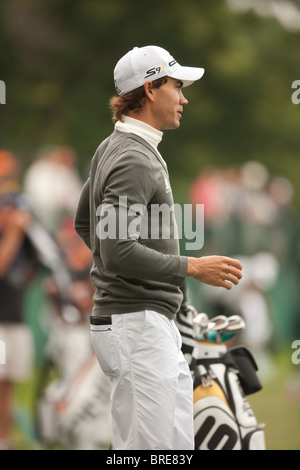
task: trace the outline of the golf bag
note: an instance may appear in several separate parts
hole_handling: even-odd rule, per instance
[[[242,346],[227,350],[225,345],[212,342],[198,341],[190,367],[193,374],[194,384],[194,412],[195,450],[265,450],[265,445],[263,425],[258,424],[253,411],[245,395],[259,391],[262,387],[256,374],[257,366],[250,352]]]
[[[210,340],[197,337],[194,327],[197,314],[192,306],[183,304],[177,316],[176,323],[181,333],[182,339],[182,350],[190,366],[194,385],[194,418],[195,450],[265,450],[264,425],[258,424],[253,411],[246,396],[261,390],[262,386],[257,375],[257,365],[251,353],[243,346],[228,349],[225,343]]]

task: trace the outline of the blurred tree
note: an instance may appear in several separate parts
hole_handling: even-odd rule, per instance
[[[223,166],[255,159],[264,162],[273,174],[281,174],[290,179],[295,187],[298,206],[300,201],[300,182],[299,159],[300,146],[299,117],[300,107],[291,103],[292,81],[300,79],[299,48],[300,31],[287,31],[274,17],[258,17],[252,9],[241,15],[231,10],[225,1],[213,0],[209,2],[186,0],[184,7],[180,0],[152,1],[146,12],[138,0],[87,0],[83,2],[78,0],[12,0],[8,2],[0,0],[0,38],[2,49],[0,60],[0,79],[5,81],[7,88],[7,104],[1,108],[0,123],[0,145],[14,150],[27,165],[32,160],[39,146],[48,143],[73,145],[80,155],[81,169],[84,173],[97,144],[113,129],[107,100],[114,93],[113,80],[113,69],[116,62],[125,52],[136,45],[157,44],[168,49],[182,65],[204,66],[206,72],[202,81],[184,91],[191,104],[185,111],[180,130],[170,136],[167,131],[160,147],[168,162],[174,186],[184,191],[198,172],[207,165],[214,164]]]

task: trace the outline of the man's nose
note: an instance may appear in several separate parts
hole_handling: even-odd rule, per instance
[[[185,97],[181,91],[180,103],[183,105],[187,105],[188,103],[188,101]]]

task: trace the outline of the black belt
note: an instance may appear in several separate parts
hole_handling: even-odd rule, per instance
[[[112,324],[112,322],[111,315],[103,315],[99,316],[90,316],[90,324],[95,325],[107,325]]]

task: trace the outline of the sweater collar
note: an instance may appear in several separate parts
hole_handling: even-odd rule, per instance
[[[125,115],[122,118],[124,122],[118,120],[115,125],[115,129],[121,132],[127,132],[133,133],[141,137],[153,146],[157,150],[158,145],[161,141],[164,133],[143,122]]]

